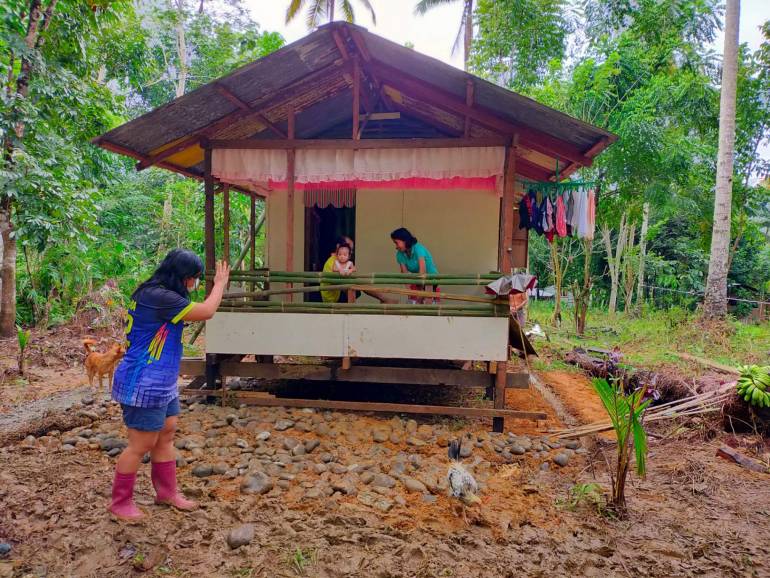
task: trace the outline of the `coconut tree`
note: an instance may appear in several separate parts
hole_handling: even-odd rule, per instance
[[[287,9],[286,16],[286,22],[287,24],[295,18],[303,8],[307,8],[306,17],[306,22],[308,29],[313,29],[321,25],[325,18],[329,23],[335,20],[335,12],[337,8],[341,11],[346,21],[351,23],[355,22],[355,14],[353,6],[350,0],[291,0]],[[376,23],[376,15],[369,0],[359,0],[362,5],[370,12],[373,23]]]
[[[458,32],[452,51],[454,53],[459,45],[460,38],[464,36],[464,67],[467,72],[469,62],[471,47],[473,39],[473,12],[474,4],[473,0],[462,0],[464,5],[462,18]],[[442,5],[456,2],[457,0],[420,0],[415,7],[415,14],[423,15],[433,8]]]
[[[713,225],[709,266],[704,305],[704,315],[708,317],[723,318],[727,312],[727,282],[730,246],[731,222],[732,186],[736,122],[736,105],[738,58],[740,0],[727,0],[726,7],[724,50],[720,104],[719,136]]]

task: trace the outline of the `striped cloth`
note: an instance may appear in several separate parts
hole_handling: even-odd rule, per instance
[[[304,191],[304,202],[306,207],[316,206],[320,208],[325,208],[331,205],[336,208],[345,208],[355,207],[356,203],[356,188],[314,188],[306,187]]]

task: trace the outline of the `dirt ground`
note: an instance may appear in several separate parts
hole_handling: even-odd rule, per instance
[[[491,436],[487,420],[428,419],[416,421],[400,416],[267,408],[231,408],[194,403],[183,410],[178,437],[180,486],[202,505],[197,512],[185,514],[154,505],[148,465],[139,474],[137,501],[150,516],[136,526],[118,523],[105,512],[115,460],[107,454],[126,436],[117,406],[85,389],[77,362],[48,374],[34,363],[34,390],[9,379],[0,384],[5,423],[30,419],[30,412],[71,415],[61,431],[36,431],[36,436],[0,446],[0,540],[13,548],[0,562],[0,576],[135,576],[140,570],[151,576],[373,576],[377,577],[620,576],[770,576],[767,536],[770,529],[770,476],[746,470],[715,456],[721,442],[764,453],[764,441],[717,433],[704,420],[665,425],[653,432],[646,481],[630,476],[628,520],[616,520],[601,507],[602,491],[588,491],[582,500],[571,499],[576,488],[610,487],[606,464],[613,461],[614,448],[608,440],[585,439],[569,447],[543,444],[548,430],[563,426],[560,416],[536,390],[508,390],[507,401],[512,408],[545,411],[550,419],[540,422],[506,421],[506,434]],[[576,373],[543,372],[538,376],[580,424],[605,417],[587,381]],[[472,452],[462,461],[479,481],[482,504],[464,511],[446,493],[446,442],[459,436]],[[254,539],[235,550],[226,544],[229,532],[247,523],[254,527]],[[253,474],[269,481],[262,493],[247,493],[241,486]],[[560,452],[569,458],[565,468],[553,463]],[[4,349],[0,359],[7,372],[10,357]]]

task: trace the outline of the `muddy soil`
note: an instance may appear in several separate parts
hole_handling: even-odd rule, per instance
[[[621,522],[600,512],[587,499],[571,507],[567,493],[577,483],[609,484],[602,452],[543,447],[540,432],[490,435],[486,424],[453,420],[411,421],[399,417],[270,408],[226,408],[196,404],[184,410],[179,435],[179,484],[202,504],[199,511],[187,515],[154,505],[147,465],[141,470],[137,496],[149,519],[135,526],[114,522],[105,511],[115,459],[104,451],[125,435],[117,406],[96,401],[93,410],[104,415],[89,425],[12,444],[0,450],[0,540],[12,544],[11,557],[0,561],[0,576],[135,576],[135,566],[146,568],[146,575],[201,576],[484,576],[769,576],[767,535],[770,530],[770,484],[767,476],[743,470],[715,456],[715,443],[698,439],[653,442],[646,481],[633,480],[629,492],[630,520]],[[446,441],[462,435],[471,452],[464,462],[481,483],[481,506],[463,510],[445,493]],[[226,542],[229,531],[244,524],[252,524],[256,533],[251,543],[232,550]],[[245,477],[259,471],[273,486],[264,493],[247,494],[240,489]],[[570,457],[566,468],[553,464],[554,456],[565,451]],[[514,445],[528,447],[522,454],[509,453]]]

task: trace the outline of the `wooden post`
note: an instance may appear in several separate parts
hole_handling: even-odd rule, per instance
[[[250,270],[253,271],[256,269],[256,195],[252,194],[250,200],[250,221],[249,225],[250,233]],[[252,280],[250,289],[253,293],[255,290],[255,284]]]
[[[500,226],[500,237],[498,261],[498,267],[503,274],[510,274],[512,270],[513,231],[516,159],[516,150],[518,142],[518,135],[514,133],[512,144],[506,147],[505,154],[505,162],[503,186],[503,194],[501,203]]]
[[[229,265],[230,261],[230,184],[224,183],[222,188],[223,202],[223,258]]]
[[[295,173],[296,149],[289,149],[287,152],[287,202],[286,269],[288,272],[294,271],[294,204],[295,182]],[[293,106],[290,106],[288,110],[287,126],[288,138],[295,139],[295,112]],[[287,300],[291,302],[293,299],[293,295],[289,294]],[[292,283],[286,286],[291,287]]]
[[[212,149],[207,146],[204,150],[204,187],[205,195],[204,218],[205,267],[206,271],[215,269],[215,226],[214,203],[214,181],[211,173],[212,165]],[[208,296],[213,287],[213,279],[206,279],[206,296]]]
[[[498,362],[496,372],[494,392],[494,409],[505,409],[505,395],[506,389],[508,361],[504,362]],[[499,433],[503,432],[504,426],[504,418],[500,417],[493,417],[493,431]]]
[[[360,64],[357,57],[353,60],[353,86],[352,133],[352,137],[355,141],[360,139],[360,95],[361,73]]]

